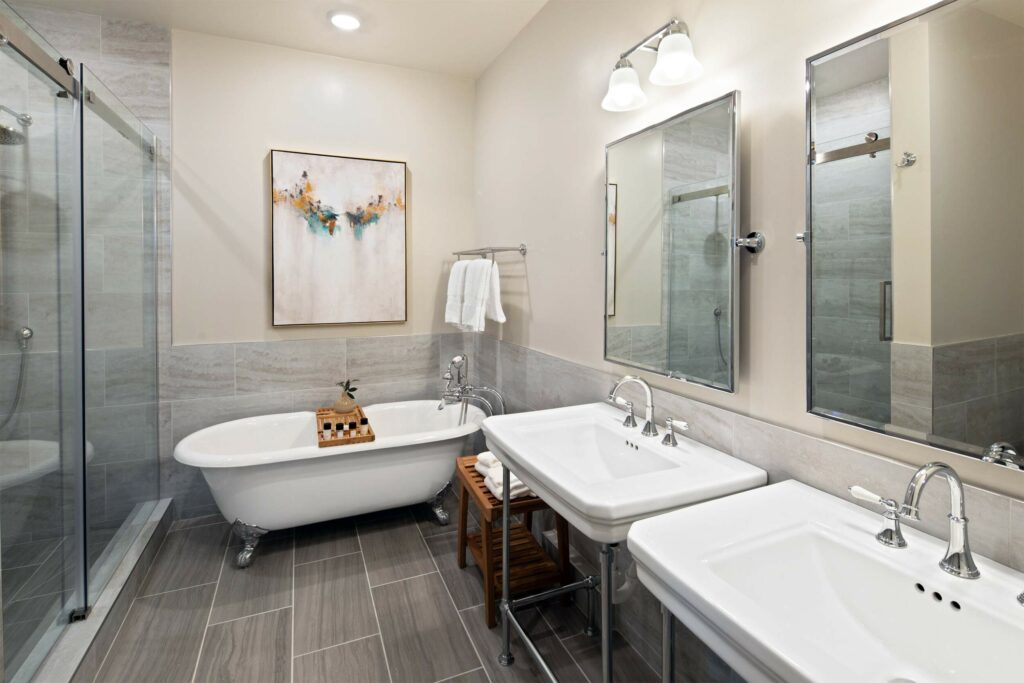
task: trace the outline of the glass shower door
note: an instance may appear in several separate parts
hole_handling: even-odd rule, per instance
[[[154,136],[85,65],[81,67],[80,81],[83,93],[82,154],[85,331],[86,467],[87,492],[86,521],[89,601],[95,600],[149,516],[157,498],[158,441],[156,292],[155,185]]]
[[[80,491],[81,446],[79,416],[81,398],[76,375],[81,370],[76,320],[81,321],[81,311],[75,309],[78,274],[78,174],[75,132],[76,102],[63,87],[10,46],[0,50],[0,585],[2,589],[2,668],[4,681],[28,680],[68,622],[69,610],[81,604],[82,569],[77,554],[76,502]],[[15,22],[16,16],[0,5],[0,22]]]

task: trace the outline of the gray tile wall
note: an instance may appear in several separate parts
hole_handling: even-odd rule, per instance
[[[660,421],[669,416],[686,420],[691,427],[687,436],[767,470],[770,484],[792,478],[847,500],[847,487],[855,483],[887,496],[896,496],[904,489],[915,469],[911,466],[856,449],[780,427],[655,388],[656,417]],[[518,411],[549,408],[598,401],[606,395],[617,376],[483,335],[468,335],[476,367],[488,368],[479,379],[499,385],[511,410]],[[966,496],[971,522],[972,545],[976,552],[1024,572],[1024,502],[972,486],[967,486]],[[618,625],[631,644],[655,667],[660,667],[660,611],[656,600],[642,588],[619,608]],[[677,645],[679,671],[701,672],[694,681],[730,681],[734,675],[722,661],[682,628]],[[947,536],[948,495],[940,488],[924,497],[923,522],[914,525],[941,539]],[[589,563],[596,567],[598,546],[579,534],[572,534],[573,548]],[[642,395],[627,391],[623,396],[642,406]],[[628,562],[628,551],[623,550],[621,562]]]
[[[932,365],[934,434],[982,448],[998,441],[1007,441],[1016,444],[1024,443],[1024,335],[1019,334],[934,347]]]

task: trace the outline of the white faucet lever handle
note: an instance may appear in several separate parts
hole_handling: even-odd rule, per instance
[[[848,490],[853,497],[863,501],[882,505],[883,501],[882,497],[860,486],[855,485],[849,487]]]

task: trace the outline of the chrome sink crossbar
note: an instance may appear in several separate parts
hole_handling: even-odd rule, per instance
[[[607,587],[601,593],[601,621],[602,673],[603,683],[611,683],[612,649],[612,571],[616,544],[603,544],[601,552],[601,577],[589,576],[570,584],[512,600],[510,594],[510,529],[511,523],[510,470],[503,464],[502,471],[503,492],[502,509],[502,596],[500,607],[502,630],[502,649],[498,657],[499,665],[510,666],[515,662],[511,649],[511,637],[514,630],[548,682],[558,683],[558,679],[533,641],[515,616],[515,610],[580,589],[588,590],[588,618],[587,635],[594,635],[596,630],[593,594],[602,583]]]

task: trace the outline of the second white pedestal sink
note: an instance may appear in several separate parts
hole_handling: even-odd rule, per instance
[[[792,480],[686,510],[680,510],[633,525],[627,544],[638,564],[640,579],[672,612],[750,683],[764,681],[852,683],[1007,682],[1024,680],[1019,651],[1024,644],[1024,608],[1015,597],[1024,587],[1024,575],[976,555],[981,577],[974,581],[949,575],[938,567],[947,543],[912,529],[905,529],[907,548],[885,548],[874,537],[883,524],[882,516]]]
[[[482,425],[488,447],[510,470],[578,530],[599,543],[623,542],[632,522],[685,506],[766,484],[765,471],[702,444],[683,438],[676,447],[662,445],[660,437],[643,437],[639,428],[622,427],[624,413],[608,404],[598,403],[487,418]]]

